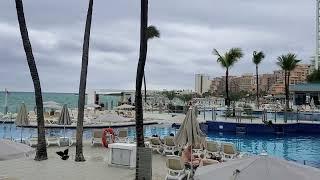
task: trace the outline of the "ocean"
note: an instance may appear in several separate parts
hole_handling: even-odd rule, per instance
[[[34,93],[32,92],[9,92],[8,99],[8,111],[13,113],[17,112],[21,103],[25,103],[27,107],[27,110],[30,111],[34,110],[35,104],[35,100]],[[43,93],[43,101],[54,101],[61,104],[61,105],[66,104],[67,104],[69,108],[77,108],[78,104],[78,95],[74,93]],[[101,95],[99,96],[100,103],[104,103],[104,104],[108,103],[109,108],[112,100],[114,105],[116,105],[120,99],[121,98],[117,96]],[[0,112],[4,112],[4,104],[5,94],[4,92],[0,92]]]

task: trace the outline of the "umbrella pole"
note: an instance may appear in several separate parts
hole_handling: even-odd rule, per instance
[[[22,144],[22,137],[23,127],[21,126],[20,141]]]
[[[11,130],[12,126],[12,123],[10,123],[10,140],[12,140],[12,134]]]
[[[65,123],[64,126],[64,140],[66,137],[66,132]]]

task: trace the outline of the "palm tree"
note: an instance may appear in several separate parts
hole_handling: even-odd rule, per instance
[[[89,51],[91,24],[92,18],[93,0],[90,0],[88,9],[87,14],[85,29],[83,46],[82,63],[80,79],[78,103],[78,114],[77,123],[76,144],[76,152],[75,161],[80,162],[85,160],[83,153],[82,141],[83,137],[83,122],[84,116],[85,96],[86,87],[87,73],[88,65]]]
[[[149,40],[155,38],[160,38],[160,33],[158,29],[154,26],[152,26],[152,25],[148,27],[147,30],[147,40]],[[144,73],[143,80],[144,80],[144,84],[145,100],[145,104],[147,101],[147,90],[146,86],[145,71]]]
[[[142,87],[144,73],[144,69],[146,60],[147,50],[147,44],[148,38],[147,34],[148,20],[148,0],[141,0],[141,4],[140,27],[140,44],[139,59],[137,69],[136,81],[135,102],[135,111],[136,117],[135,115],[136,123],[136,134],[137,144],[136,165],[136,179],[138,180],[140,178],[141,174],[139,164],[140,166],[140,156],[143,153],[142,148],[145,147],[144,142],[143,121],[142,97],[141,89]]]
[[[320,70],[318,69],[319,70],[314,70],[312,73],[307,76],[307,81],[313,83],[320,83]]]
[[[43,114],[43,104],[41,86],[39,77],[36,65],[33,54],[32,48],[29,37],[27,27],[25,20],[24,12],[23,8],[23,4],[22,0],[15,0],[16,6],[17,15],[20,29],[21,36],[26,56],[30,72],[33,82],[35,94],[36,107],[37,113],[37,120],[38,140],[38,144],[37,146],[35,160],[39,161],[48,159],[47,158],[47,153],[45,137],[44,115]]]
[[[229,70],[243,55],[242,50],[239,48],[233,48],[231,49],[223,55],[220,55],[216,48],[215,50],[214,48],[213,53],[214,55],[218,56],[217,61],[219,63],[223,66],[222,67],[226,68],[226,80],[225,78],[226,87],[225,92],[226,90],[226,96],[225,103],[229,108],[230,104],[230,99],[229,95],[228,82]]]
[[[252,60],[253,62],[256,66],[256,90],[257,106],[259,110],[259,81],[258,70],[258,66],[265,57],[264,53],[261,50],[260,52],[254,51],[253,54],[253,58]]]
[[[295,69],[295,68],[297,65],[301,60],[299,60],[297,59],[297,55],[292,53],[287,53],[289,54],[279,56],[277,59],[278,60],[277,65],[279,65],[284,72],[285,87],[285,91],[286,107],[286,112],[289,108],[289,92],[290,76],[290,72]]]
[[[179,99],[183,101],[186,106],[188,102],[192,100],[193,96],[192,94],[182,94],[178,96]]]

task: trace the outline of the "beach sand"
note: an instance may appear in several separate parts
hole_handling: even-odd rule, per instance
[[[55,152],[58,151],[62,151],[67,148],[54,146],[48,148],[48,160],[42,161],[41,162],[35,161],[31,158],[25,159],[19,159],[3,161],[0,161],[0,180],[4,177],[9,177],[13,179],[24,180],[58,180],[62,179],[73,180],[97,180],[108,179],[121,180],[134,179],[135,175],[135,170],[125,168],[113,167],[108,166],[107,161],[108,149],[98,146],[91,147],[90,142],[85,141],[84,144],[84,154],[86,161],[84,162],[74,162],[75,146],[69,147],[69,152],[70,158],[65,161],[61,160]],[[166,160],[165,156],[153,153],[152,160],[152,165],[153,179],[156,180],[165,178],[166,172],[165,160]]]

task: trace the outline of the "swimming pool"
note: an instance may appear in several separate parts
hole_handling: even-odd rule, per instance
[[[223,133],[209,132],[207,135],[210,140],[230,142],[234,143],[239,151],[259,154],[264,150],[271,155],[283,158],[303,164],[304,163],[308,165],[320,168],[320,135],[316,135],[312,134],[308,135],[302,134],[281,135],[269,134],[238,135],[229,133]],[[29,137],[36,134],[36,129],[32,128],[24,128],[21,132],[21,128],[17,127],[13,124],[0,124],[0,138],[11,138],[11,136],[15,139],[20,138],[20,134],[22,131],[22,137]],[[145,126],[145,136],[149,136],[156,134],[162,137],[168,135],[177,131],[169,125],[151,125],[149,126]],[[62,136],[64,133],[64,129],[46,129],[47,135],[54,136]],[[91,137],[92,129],[84,129],[84,139],[90,139]],[[128,131],[130,138],[135,136],[135,127],[129,127]],[[66,129],[66,134],[69,136],[75,135],[75,129]]]
[[[287,112],[287,119],[290,123],[290,121],[294,121],[294,122],[298,120],[301,121],[320,121],[320,113],[318,112]],[[200,111],[199,118],[205,120],[213,120],[214,118],[219,119],[225,119],[224,114],[225,116],[226,111],[224,110],[208,110],[204,111]],[[269,120],[274,121],[280,121],[280,122],[284,120],[284,112],[267,112],[265,117]],[[255,118],[262,119],[263,114],[262,111],[253,111],[251,115],[249,115]],[[214,114],[214,112],[216,114],[216,118]]]

